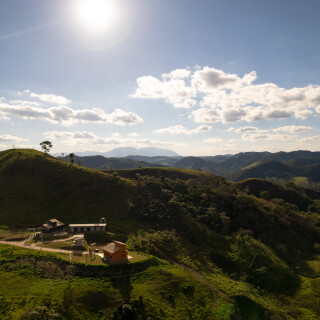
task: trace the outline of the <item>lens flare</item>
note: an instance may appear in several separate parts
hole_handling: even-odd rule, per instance
[[[119,15],[119,9],[116,4],[116,0],[77,0],[77,7],[76,9],[77,17],[82,26],[89,31],[96,32],[103,32],[107,31],[115,26],[117,22]]]

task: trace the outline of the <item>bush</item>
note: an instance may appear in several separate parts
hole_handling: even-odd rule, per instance
[[[57,313],[53,310],[49,309],[45,306],[38,306],[40,307],[36,307],[33,309],[29,310],[21,316],[20,320],[58,320],[62,319],[61,315]]]

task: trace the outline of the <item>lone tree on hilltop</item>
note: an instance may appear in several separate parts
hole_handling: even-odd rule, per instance
[[[51,142],[47,140],[42,142],[41,141],[40,145],[45,154],[47,155],[52,147],[53,146]]]
[[[75,154],[74,153],[70,153],[69,156],[71,164],[75,163],[74,162]]]

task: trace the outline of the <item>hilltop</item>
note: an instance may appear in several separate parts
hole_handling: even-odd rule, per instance
[[[93,170],[69,164],[50,156],[34,150],[20,149],[0,152],[0,181],[1,207],[4,208],[1,214],[1,224],[16,225],[32,225],[41,223],[53,217],[61,219],[66,223],[73,221],[89,221],[96,222],[100,217],[109,216],[122,216],[126,214],[130,198],[137,196],[132,182],[97,170]]]
[[[320,310],[317,302],[320,297],[319,269],[320,263],[320,200],[319,193],[290,184],[286,186],[280,186],[269,181],[253,179],[246,180],[240,183],[231,183],[208,172],[169,168],[140,168],[132,170],[94,170],[71,164],[34,150],[19,149],[0,152],[0,205],[1,211],[0,224],[11,227],[35,225],[53,217],[60,219],[66,223],[95,222],[101,217],[106,217],[110,231],[127,243],[129,248],[155,256],[161,260],[140,273],[134,271],[126,276],[126,284],[114,286],[114,290],[128,290],[132,284],[134,289],[130,297],[137,299],[142,293],[145,303],[145,309],[152,318],[186,319],[188,313],[195,319],[222,319],[219,315],[224,314],[226,319],[316,319],[320,317]],[[99,319],[95,308],[91,309],[80,299],[77,303],[95,319]],[[96,282],[94,290],[110,294],[105,283],[103,288]],[[193,302],[196,309],[187,311],[186,305]],[[118,297],[113,306],[119,306],[123,301]],[[167,288],[156,280],[161,274],[162,284],[169,283]],[[4,273],[1,279],[7,279]]]

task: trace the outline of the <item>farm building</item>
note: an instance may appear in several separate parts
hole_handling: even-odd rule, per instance
[[[69,228],[70,232],[74,233],[81,232],[97,232],[106,231],[106,223],[94,223],[92,224],[69,224]]]
[[[43,224],[42,225],[39,229],[43,232],[45,233],[54,232],[61,230],[62,230],[65,225],[64,224],[64,223],[56,219],[50,219],[47,223]]]
[[[114,241],[113,239],[113,242],[108,244],[104,247],[102,248],[104,256],[109,262],[113,262],[117,261],[126,260],[128,259],[128,253],[126,248],[126,244],[118,241]]]

